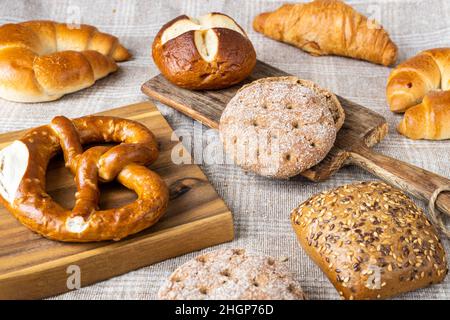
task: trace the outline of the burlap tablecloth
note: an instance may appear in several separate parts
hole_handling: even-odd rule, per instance
[[[251,23],[254,16],[260,12],[277,8],[283,1],[204,1],[200,0],[156,1],[91,1],[48,1],[2,1],[0,3],[0,22],[4,23],[35,19],[45,19],[92,24],[105,31],[117,35],[125,46],[133,52],[133,59],[120,65],[119,71],[85,90],[64,97],[58,101],[40,104],[19,104],[2,101],[0,112],[0,131],[4,132],[26,128],[48,123],[53,116],[61,114],[70,117],[76,117],[148,99],[140,91],[141,84],[158,72],[151,59],[150,48],[154,36],[165,22],[183,13],[194,16],[213,11],[225,12],[235,18],[248,33],[256,49],[259,59],[300,77],[312,80],[345,97],[372,109],[386,117],[390,126],[389,135],[375,150],[450,178],[450,141],[433,142],[409,140],[396,133],[395,127],[401,117],[390,113],[385,101],[385,83],[390,69],[364,62],[337,57],[312,57],[293,47],[270,40],[252,30]],[[371,175],[353,167],[344,168],[328,181],[319,184],[300,179],[293,181],[274,181],[247,174],[233,165],[201,165],[204,171],[220,195],[234,213],[236,240],[219,247],[242,247],[257,253],[289,257],[288,264],[296,274],[310,299],[338,299],[338,295],[328,280],[299,247],[289,222],[289,212],[298,204],[317,192],[355,181],[375,179]],[[399,47],[401,61],[423,49],[450,45],[450,0],[347,0],[360,11],[381,21]],[[163,280],[178,266],[199,253],[194,253],[166,261],[75,291],[56,297],[60,299],[153,299]],[[400,296],[405,299],[450,299],[450,276],[445,283]],[[159,108],[174,128],[185,133],[193,132],[193,121],[168,107],[158,104]],[[446,248],[450,253],[450,241],[444,240]]]

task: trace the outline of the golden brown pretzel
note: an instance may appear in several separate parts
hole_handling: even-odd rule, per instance
[[[134,121],[113,117],[91,116],[70,120],[61,116],[53,119],[51,124],[30,130],[20,139],[0,152],[0,188],[1,200],[8,210],[13,213],[21,223],[44,236],[55,240],[77,242],[109,240],[117,240],[140,231],[156,223],[165,211],[168,201],[168,190],[165,184],[157,174],[145,167],[156,160],[158,156],[158,148],[156,140],[152,132],[142,125]],[[67,210],[52,200],[45,190],[46,170],[49,160],[62,149],[66,166],[74,175],[77,187],[76,200],[73,210]],[[139,199],[123,207],[98,211],[99,194],[98,180],[109,181],[117,178],[121,184],[137,193]],[[82,144],[117,142],[121,144],[114,146],[94,146],[83,152]]]

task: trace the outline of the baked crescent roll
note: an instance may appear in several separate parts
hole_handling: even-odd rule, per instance
[[[254,18],[253,26],[255,30],[273,39],[291,44],[313,55],[337,55],[360,59],[387,66],[393,64],[397,57],[397,47],[391,40],[387,32],[378,24],[356,11],[350,6],[339,0],[316,0],[309,3],[287,4],[272,12],[263,13]]]

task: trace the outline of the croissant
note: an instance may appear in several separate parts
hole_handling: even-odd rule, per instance
[[[420,103],[425,95],[430,91],[439,89],[446,90],[450,90],[450,48],[437,48],[424,51],[398,65],[391,73],[387,82],[386,93],[387,98],[390,109],[394,112],[403,112],[409,108]]]
[[[397,47],[391,40],[387,32],[348,5],[339,0],[316,0],[310,3],[300,4],[285,4],[275,11],[260,14],[254,19],[253,26],[255,30],[273,39],[281,41],[294,45],[313,55],[337,55],[360,59],[387,66],[393,64],[397,57]]]
[[[100,32],[95,27],[87,25],[74,26],[48,21],[29,21],[17,24],[6,24],[0,27],[0,97],[8,100],[20,102],[38,102],[55,100],[66,94],[91,86],[97,80],[118,69],[115,61],[122,61],[128,59],[130,55],[114,36]]]
[[[450,91],[432,91],[425,96],[422,103],[410,108],[405,112],[404,117],[397,128],[400,133],[412,139],[426,139],[435,140],[450,139]]]

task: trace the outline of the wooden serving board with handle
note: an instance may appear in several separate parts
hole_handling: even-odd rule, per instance
[[[158,223],[146,230],[117,242],[112,241],[92,243],[64,243],[46,239],[29,230],[17,221],[4,207],[0,205],[0,299],[32,299],[45,297],[69,291],[68,283],[77,284],[73,278],[78,269],[82,286],[106,279],[159,261],[232,240],[233,236],[233,227],[232,214],[197,165],[189,164],[177,165],[172,162],[171,155],[172,149],[179,141],[172,141],[172,129],[154,105],[150,103],[141,103],[107,111],[100,114],[131,119],[143,123],[155,134],[160,144],[160,155],[157,161],[150,167],[163,177],[170,190],[170,200],[167,212]],[[76,188],[72,176],[64,166],[62,156],[52,160],[47,171],[47,191],[54,199],[67,208],[73,207]],[[101,191],[100,208],[119,207],[135,199],[135,194],[116,183],[100,185]],[[22,135],[24,131],[0,134],[0,148],[4,147]]]
[[[423,200],[429,200],[433,192],[438,188],[445,185],[450,185],[450,180],[420,168],[392,158],[373,152],[370,148],[384,138],[388,131],[388,126],[385,119],[378,114],[360,105],[338,96],[339,99],[345,110],[346,118],[343,128],[339,131],[334,147],[322,162],[310,169],[300,174],[313,181],[320,181],[328,178],[343,166],[349,164],[354,164],[372,173],[387,182]],[[221,114],[228,102],[243,84],[240,84],[227,89],[211,91],[192,91],[180,88],[167,81],[161,74],[143,84],[142,91],[149,96],[167,105],[172,107],[212,128],[218,128]],[[264,77],[283,76],[290,75],[259,60],[252,74],[244,84]],[[450,192],[440,194],[436,201],[437,207],[450,216]]]

